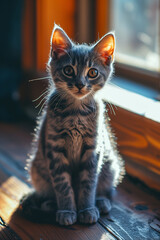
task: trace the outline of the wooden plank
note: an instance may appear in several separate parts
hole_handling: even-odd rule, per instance
[[[150,187],[155,189],[160,190],[160,137],[159,139],[160,133],[160,123],[153,121],[142,116],[118,107],[117,106],[116,115],[114,115],[109,112],[109,115],[111,119],[111,124],[117,138],[118,146],[119,150],[125,161],[126,165],[126,169],[129,174],[133,176],[137,177],[146,183]]]
[[[24,219],[20,218],[19,217],[19,216],[14,215],[11,222],[9,223],[12,229],[19,234],[20,237],[25,240],[35,239],[62,240],[66,239],[67,240],[86,240],[91,239],[95,240],[102,239],[108,239],[112,240],[116,239],[114,238],[108,233],[105,230],[101,225],[97,223],[97,224],[89,226],[75,225],[74,225],[70,227],[62,227],[58,225],[45,225],[32,223]]]
[[[160,239],[160,233],[152,229],[152,223],[155,218],[158,222],[160,211],[159,207],[160,201],[160,194],[159,197],[155,194],[146,187],[141,184],[140,181],[133,183],[130,178],[126,177],[123,183],[118,188],[117,194],[114,199],[113,207],[109,215],[101,218],[101,224],[105,227],[110,231],[114,231],[118,239],[122,240],[141,239],[145,240],[152,239],[156,240]]]
[[[20,238],[24,240],[39,239],[58,240],[62,239],[77,240],[86,240],[91,239],[95,240],[102,239],[107,239],[114,240],[115,238],[106,231],[99,223],[89,226],[78,225],[76,224],[72,226],[68,227],[62,227],[58,225],[40,224],[33,223],[23,218],[16,213],[16,208],[18,207],[19,201],[23,194],[27,193],[30,189],[27,185],[15,177],[9,177],[8,180],[1,184],[0,189],[0,214],[6,223],[8,223],[10,228],[16,233],[20,236]],[[7,228],[1,228],[0,237],[8,236],[4,239],[10,239],[9,237],[13,232]]]
[[[7,240],[14,240],[12,239],[17,240],[21,240],[19,236],[7,225],[1,217],[0,218],[0,239]]]
[[[4,220],[4,221],[8,222],[13,211],[13,210],[17,208],[19,203],[19,199],[26,193],[29,192],[30,188],[24,183],[14,176],[10,177],[5,181],[6,182],[1,183],[0,188],[0,215]]]

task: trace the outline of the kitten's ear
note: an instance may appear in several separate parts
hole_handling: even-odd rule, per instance
[[[115,42],[115,37],[113,33],[109,33],[105,35],[96,43],[96,44],[93,49],[94,49],[94,51],[98,53],[100,57],[105,64],[108,64],[112,62],[114,58]]]
[[[63,29],[59,27],[59,26],[55,24],[52,34],[51,39],[51,57],[56,57],[56,58],[61,56],[67,53],[65,52],[70,49],[72,47],[72,43],[70,39],[67,35],[63,30]]]

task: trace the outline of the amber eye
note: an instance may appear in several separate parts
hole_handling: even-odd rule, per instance
[[[63,69],[64,74],[68,76],[73,76],[74,72],[74,71],[73,67],[68,65],[69,66],[65,66]]]
[[[88,77],[91,78],[96,78],[98,74],[98,70],[94,68],[91,68],[88,72]]]

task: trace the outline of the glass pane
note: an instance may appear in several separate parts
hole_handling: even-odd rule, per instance
[[[160,29],[159,30],[160,25],[159,23],[160,19],[159,14],[160,16],[159,0],[112,0],[112,20],[113,24],[112,29],[115,29],[117,40],[117,49],[116,60],[120,62],[125,63],[143,68],[154,71],[160,71],[159,41],[160,41],[159,35]]]

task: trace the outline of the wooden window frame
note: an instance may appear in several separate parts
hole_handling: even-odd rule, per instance
[[[118,89],[114,86],[108,86],[108,95],[107,93],[107,89],[104,95],[104,100],[113,104],[116,106],[115,113],[116,111],[116,116],[108,110],[109,117],[111,118],[111,125],[117,137],[119,150],[125,160],[127,173],[141,180],[150,187],[160,191],[159,181],[160,183],[160,144],[159,142],[160,126],[160,104],[156,96],[152,100],[141,95],[133,93],[124,89]],[[133,85],[139,83],[145,87],[158,90],[160,94],[160,72],[155,72],[117,62],[115,62],[115,72],[114,76],[124,78],[128,81],[132,81]],[[110,17],[111,0],[105,1],[106,0],[96,1],[97,18],[96,25],[96,32],[98,32],[101,38],[106,32],[111,31],[110,25],[111,15]],[[124,97],[124,104],[114,95],[119,94]],[[145,140],[147,146],[143,148],[140,141],[141,137]],[[130,101],[135,104],[128,105],[128,107],[125,106],[125,102]],[[142,111],[136,111],[136,104],[139,105]],[[157,112],[155,117],[153,110],[157,107]],[[135,140],[139,144],[135,148]],[[144,103],[148,104],[143,105]]]
[[[133,66],[118,62],[115,59],[115,67],[116,75],[128,78],[128,80],[133,80],[136,82],[138,82],[151,87],[154,88],[158,88],[160,91],[160,71],[156,72],[141,68],[134,66]],[[113,30],[111,26],[112,13],[111,9],[112,5],[112,0],[106,0],[108,1],[103,0],[99,1],[97,0],[96,3],[96,32],[99,36],[97,37],[101,37],[107,32]],[[160,25],[160,15],[159,17],[159,27]],[[160,0],[159,2],[159,9],[160,7]],[[159,31],[159,36],[160,34],[160,30],[158,27]],[[160,45],[159,47],[159,52],[160,50]]]

